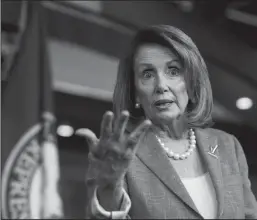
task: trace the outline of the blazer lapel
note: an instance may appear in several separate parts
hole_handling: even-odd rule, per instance
[[[139,148],[137,152],[137,155],[146,166],[162,181],[164,185],[174,193],[185,203],[195,211],[199,213],[193,201],[187,191],[169,160],[166,154],[162,149],[153,133],[150,130],[141,140],[139,144]]]
[[[207,166],[216,192],[218,205],[217,216],[218,218],[222,215],[223,211],[224,194],[222,173],[221,170],[220,158],[219,151],[219,145],[217,137],[214,136],[209,134],[209,133],[202,129],[196,129],[196,138],[198,147],[201,155],[204,161]]]

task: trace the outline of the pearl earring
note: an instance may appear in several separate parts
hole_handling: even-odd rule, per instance
[[[140,103],[136,103],[135,106],[136,109],[139,109],[140,107]]]

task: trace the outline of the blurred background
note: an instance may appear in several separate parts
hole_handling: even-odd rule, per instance
[[[253,0],[237,1],[232,0],[222,1],[190,1],[50,1],[41,1],[45,10],[45,17],[47,25],[47,43],[52,71],[54,98],[54,112],[57,118],[58,146],[60,158],[61,178],[60,190],[64,204],[65,218],[81,218],[85,215],[86,197],[86,189],[84,184],[88,148],[84,139],[73,134],[78,129],[89,128],[98,134],[102,115],[107,110],[112,110],[112,97],[119,59],[127,49],[129,42],[137,29],[152,24],[166,24],[173,25],[181,29],[191,37],[198,47],[208,65],[214,98],[214,109],[213,116],[215,123],[214,127],[235,135],[243,146],[248,161],[253,190],[257,198],[257,1]],[[2,71],[8,68],[12,61],[10,54],[14,52],[18,34],[22,28],[22,6],[20,1],[5,1],[1,2],[2,10],[2,43],[1,54],[2,74],[1,78],[2,94],[8,81],[8,71]]]

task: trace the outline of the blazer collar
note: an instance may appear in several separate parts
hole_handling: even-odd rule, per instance
[[[224,188],[221,167],[220,159],[220,155],[221,143],[219,143],[218,138],[217,136],[212,133],[211,133],[209,129],[201,129],[199,128],[195,130],[196,134],[197,144],[200,154],[203,159],[204,163],[206,164],[212,180],[215,190],[217,198],[218,206],[217,215],[218,213],[218,218],[222,215],[223,211],[224,197]]]
[[[138,158],[141,159],[144,164],[159,178],[166,187],[174,193],[185,203],[195,211],[198,212],[198,211],[194,203],[180,179],[165,153],[160,147],[154,134],[150,131],[141,139],[140,143],[137,153]]]
[[[196,212],[199,213],[193,201],[188,193],[175,169],[173,167],[165,153],[159,145],[155,136],[150,130],[141,140],[139,144],[140,144],[137,154],[138,158],[159,178],[166,187],[174,193],[186,204],[192,209]],[[219,149],[217,148],[213,151],[214,147],[218,144],[217,142],[217,138],[211,135],[203,129],[195,129],[196,133],[197,145],[204,162],[207,166],[210,173],[216,193],[217,197],[218,205],[218,218],[222,213],[223,202],[222,183],[222,177],[219,159]],[[212,156],[209,152],[213,152]]]

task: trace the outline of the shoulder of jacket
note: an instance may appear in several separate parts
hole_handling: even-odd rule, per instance
[[[203,130],[205,130],[212,135],[226,137],[230,138],[234,138],[234,135],[222,130],[214,128],[206,128]]]
[[[236,139],[237,139],[234,135],[222,130],[214,128],[205,128],[204,130],[210,135],[208,136],[213,136],[217,137],[217,139],[223,142],[230,143],[233,145],[234,145],[235,138]]]

